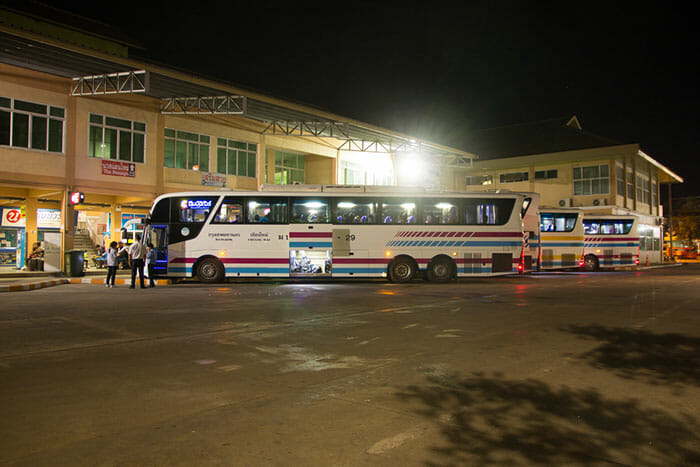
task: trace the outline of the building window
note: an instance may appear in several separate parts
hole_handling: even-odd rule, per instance
[[[616,183],[617,195],[625,197],[625,180],[624,176],[625,174],[624,167],[618,165],[616,168]]]
[[[500,174],[499,179],[499,183],[509,183],[527,181],[529,180],[529,172],[516,172],[510,173]]]
[[[278,151],[274,151],[274,184],[294,184],[296,183],[303,184],[305,180],[305,163],[303,155],[289,153]]]
[[[609,194],[609,166],[607,164],[593,166],[577,167],[573,168],[574,191],[574,195],[586,195]]]
[[[493,175],[477,175],[475,176],[466,176],[466,186],[485,185],[493,185]]]
[[[631,200],[635,199],[634,198],[634,183],[633,185],[634,178],[634,174],[632,170],[628,168],[627,172],[627,176],[626,180],[627,186],[627,197]]]
[[[641,203],[650,204],[651,202],[651,186],[650,181],[639,175],[638,174],[636,178],[637,186],[637,201]]]
[[[207,172],[209,171],[209,155],[210,137],[206,135],[200,135],[184,131],[166,128],[164,133],[165,137],[164,142],[164,166],[172,168],[192,169]]]
[[[224,174],[235,175],[249,177],[256,177],[256,168],[257,144],[241,142],[222,138],[217,138],[217,172]]]
[[[557,179],[558,177],[558,172],[557,168],[552,170],[548,170],[536,171],[534,173],[534,179],[536,180]]]
[[[59,153],[63,153],[63,134],[65,115],[64,108],[18,100],[4,97],[0,97],[0,145],[25,148],[29,149]]]
[[[653,182],[651,186],[651,194],[652,206],[657,207],[658,205],[658,186],[656,182]]]
[[[111,159],[130,162],[144,163],[145,151],[145,135],[146,127],[145,123],[132,121],[90,113],[89,140],[88,157]]]

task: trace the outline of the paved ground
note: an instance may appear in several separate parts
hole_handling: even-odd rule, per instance
[[[377,282],[243,282],[214,287],[184,284],[141,290],[78,283],[0,296],[0,465],[547,465],[700,465],[700,267],[695,265],[638,272],[533,276],[461,281],[443,286],[417,282],[403,286]]]

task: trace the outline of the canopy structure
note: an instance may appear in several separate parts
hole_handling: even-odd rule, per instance
[[[470,153],[335,115],[306,105],[302,105],[250,91],[218,81],[194,76],[189,73],[139,61],[124,56],[112,55],[62,43],[28,33],[19,35],[0,26],[0,61],[6,63],[71,79],[71,96],[96,96],[114,94],[139,94],[159,99],[161,113],[188,115],[226,115],[237,116],[259,122],[261,134],[332,139],[338,150],[349,151],[387,153],[419,153],[435,158],[439,165],[456,168],[469,168],[476,157]]]

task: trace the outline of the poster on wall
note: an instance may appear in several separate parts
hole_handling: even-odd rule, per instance
[[[44,235],[44,240],[43,244],[44,250],[44,272],[58,272],[60,269],[60,254],[61,234],[57,232],[46,232]]]

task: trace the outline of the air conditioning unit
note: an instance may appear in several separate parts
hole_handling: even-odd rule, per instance
[[[601,198],[599,199],[594,199],[593,201],[593,205],[596,206],[603,206],[608,204],[608,202],[607,198]]]
[[[560,199],[558,202],[558,206],[561,207],[571,207],[572,205],[572,200],[569,198],[565,198],[567,199]]]

